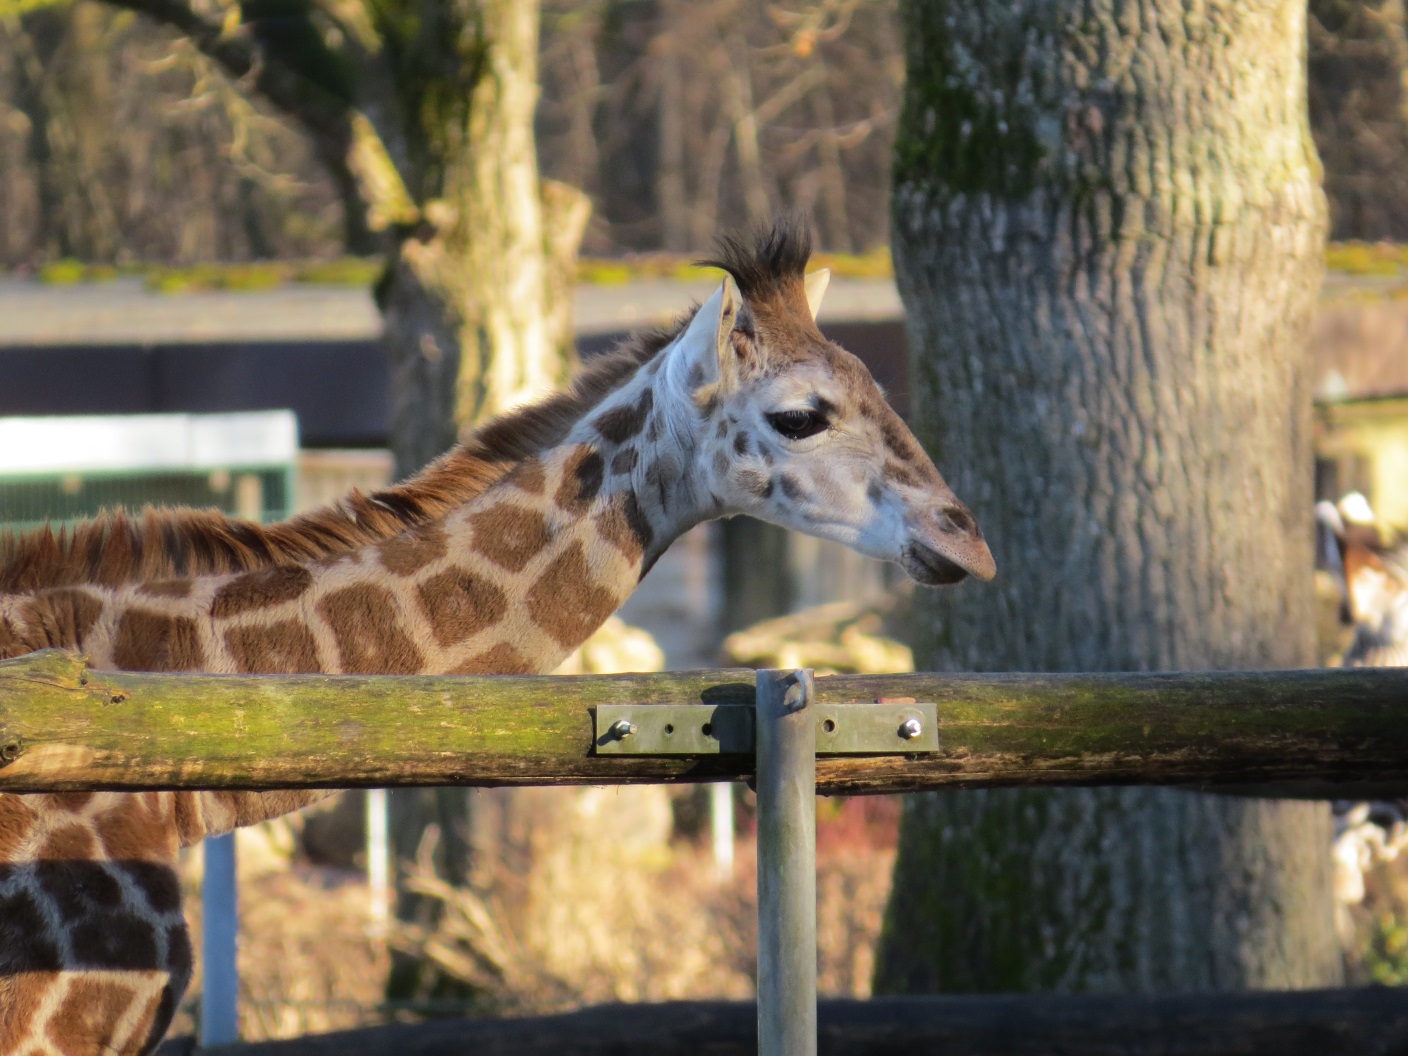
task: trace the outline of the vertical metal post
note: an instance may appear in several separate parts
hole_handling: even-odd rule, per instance
[[[369,915],[368,934],[375,939],[384,939],[388,933],[390,914],[389,804],[386,789],[368,789],[365,794],[366,850],[369,893]]]
[[[733,791],[733,784],[719,782],[710,785],[710,812],[712,847],[716,878],[722,882],[732,878],[734,870],[735,846],[735,833]]]
[[[202,888],[202,988],[200,1034],[200,1047],[230,1044],[238,1041],[237,900],[235,834],[229,833],[222,836],[207,838],[203,844],[204,862]]]
[[[758,990],[759,1056],[813,1056],[817,1053],[815,795],[816,722],[812,707],[813,673],[809,670],[759,670],[756,685],[756,763],[758,866]]]

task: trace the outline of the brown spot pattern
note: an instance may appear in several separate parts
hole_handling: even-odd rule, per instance
[[[615,594],[595,584],[581,543],[574,543],[550,565],[529,591],[527,597],[530,616],[539,627],[562,646],[572,648],[584,641],[617,607],[618,600]]]
[[[39,859],[52,861],[86,859],[92,858],[97,848],[93,834],[86,825],[71,824],[56,830],[47,837],[37,855]]]
[[[613,407],[600,415],[593,424],[597,431],[608,441],[614,444],[621,444],[639,434],[644,427],[653,407],[653,393],[647,389],[636,404]]]
[[[98,815],[93,822],[96,834],[108,858],[115,861],[161,861],[168,849],[174,849],[174,827],[164,811],[150,809],[138,796],[124,797],[119,806]]]
[[[47,802],[51,809],[70,813],[77,813],[82,811],[92,799],[93,793],[85,791],[69,791],[49,794]]]
[[[170,579],[143,583],[138,586],[138,593],[150,597],[180,599],[188,597],[193,589],[193,581],[185,579]]]
[[[908,487],[917,487],[921,482],[919,475],[910,466],[894,460],[887,460],[883,469],[884,477]]]
[[[659,498],[660,505],[665,508],[668,504],[668,483],[660,462],[658,461],[653,463],[647,468],[645,476],[646,485],[655,489]]]
[[[63,1005],[51,1018],[49,1025],[49,1039],[60,1052],[103,1052],[116,1051],[117,1029],[119,1022],[125,1015],[135,995],[130,985],[113,980],[89,977],[75,979],[65,996]]]
[[[138,1016],[132,1035],[134,1040],[145,1038],[144,1047],[155,1048],[165,1034],[173,1017],[176,1006],[176,997],[171,985],[163,986],[158,994],[151,997],[147,1006]]]
[[[26,1047],[23,1051],[19,1047],[20,1041],[29,1034],[31,1024],[37,1021],[39,1012],[52,988],[52,981],[43,975],[27,974],[8,974],[0,990],[6,1013],[5,1017],[0,1017],[0,1051],[7,1053],[20,1053],[24,1056],[39,1056],[44,1050]],[[0,907],[4,907],[4,900],[0,898]],[[29,963],[27,959],[23,964],[27,969]]]
[[[784,473],[779,476],[779,484],[783,493],[788,500],[795,501],[803,497],[805,492],[802,486],[791,474]]]
[[[30,651],[30,647],[22,641],[18,627],[9,617],[0,615],[0,659],[15,657]]]
[[[773,489],[773,482],[767,474],[753,469],[742,469],[736,475],[737,483],[745,490],[759,498],[766,498],[771,496]]]
[[[546,519],[539,512],[508,504],[502,504],[472,515],[468,520],[473,529],[473,545],[475,550],[502,567],[514,572],[521,571],[532,558],[549,544],[550,536]]]
[[[131,609],[120,616],[113,644],[113,657],[116,668],[132,671],[187,671],[201,669],[204,659],[196,623],[192,618],[166,615],[141,609]]]
[[[0,862],[12,859],[29,836],[37,816],[34,810],[19,796],[11,794],[0,794]]]
[[[388,571],[400,576],[409,576],[446,554],[448,546],[446,533],[439,524],[426,524],[406,531],[381,544],[378,549],[381,563]]]
[[[605,463],[602,455],[596,450],[583,446],[567,460],[562,479],[555,497],[556,504],[568,513],[581,513],[596,496],[604,482]]]
[[[98,861],[79,859],[54,859],[37,862],[33,869],[39,885],[54,904],[59,916],[66,921],[78,921],[93,913],[105,915],[123,905],[123,891],[117,878],[110,872],[111,866]]]
[[[885,444],[895,456],[903,460],[913,458],[915,453],[916,443],[897,417],[891,412],[879,416],[882,435]]]
[[[159,968],[154,929],[150,924],[128,913],[110,912],[88,918],[68,931],[75,960],[81,965],[113,970],[151,970]]]
[[[419,599],[434,636],[441,646],[447,647],[464,641],[501,620],[507,611],[508,603],[504,592],[494,584],[462,568],[454,568],[429,579],[419,587]]]
[[[49,595],[53,609],[64,616],[63,624],[71,628],[72,639],[76,642],[82,642],[103,611],[103,604],[99,599],[84,591],[60,589],[54,591]]]
[[[60,967],[59,950],[50,935],[44,914],[37,900],[28,892],[21,890],[9,896],[0,894],[0,917],[8,934],[24,936],[23,948],[19,951],[5,950],[7,960],[3,966],[6,972],[27,971],[32,972],[55,971]]]
[[[317,673],[320,669],[314,637],[308,627],[294,620],[288,620],[265,626],[233,627],[225,634],[225,645],[238,670],[243,673],[280,674]]]
[[[191,846],[204,837],[206,831],[201,798],[209,794],[202,792],[188,792],[183,791],[173,793],[173,819],[181,847]]]
[[[154,863],[123,861],[113,865],[130,878],[133,883],[143,894],[150,908],[157,913],[175,912],[180,906],[180,881],[175,871],[168,867]]]
[[[741,430],[734,436],[733,445],[736,454],[743,456],[747,455],[750,450],[750,440],[746,431]]]
[[[596,526],[600,535],[618,549],[631,561],[638,560],[653,540],[653,530],[634,493],[627,492],[622,498],[614,501],[596,520]]]
[[[285,565],[271,567],[239,576],[220,589],[214,597],[211,608],[211,616],[217,619],[226,619],[244,612],[270,607],[295,599],[304,593],[312,583],[312,573],[302,566]]]
[[[450,673],[455,674],[524,674],[532,672],[532,665],[512,646],[506,643],[500,643],[492,648],[473,657],[454,668]]]
[[[631,473],[635,468],[639,460],[638,452],[630,446],[617,452],[613,458],[610,467],[613,474],[624,475]]]
[[[535,458],[528,458],[523,461],[513,470],[508,479],[513,485],[530,494],[539,495],[543,493],[546,481],[544,468],[539,460]]]
[[[396,622],[399,616],[394,596],[385,589],[367,584],[357,584],[326,594],[318,604],[318,610],[331,629],[338,647],[342,672],[362,674],[410,674],[423,670],[424,658],[408,635]]]
[[[81,589],[69,588],[57,588],[44,591],[31,599],[24,608],[23,620],[31,626],[28,638],[29,648],[54,647],[80,647],[103,611],[103,603],[99,598]]]

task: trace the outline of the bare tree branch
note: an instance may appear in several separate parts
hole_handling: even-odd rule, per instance
[[[297,122],[318,141],[322,156],[337,156],[344,152],[350,137],[351,106],[284,63],[270,57],[247,32],[229,32],[219,23],[204,18],[183,0],[109,0],[113,5],[131,10],[176,29],[248,91],[259,95]]]

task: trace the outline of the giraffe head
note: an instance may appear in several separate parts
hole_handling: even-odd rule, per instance
[[[891,407],[863,363],[822,335],[813,320],[829,276],[825,270],[804,276],[810,241],[799,226],[782,222],[751,247],[725,241],[721,258],[712,262],[728,275],[661,358],[661,384],[679,410],[666,416],[667,428],[694,435],[679,442],[692,453],[683,478],[699,504],[715,516],[741,513],[850,546],[865,555],[897,562],[914,580],[926,585],[952,584],[970,574],[985,581],[995,576],[995,563],[971,512],[957,499],[919,443]]]

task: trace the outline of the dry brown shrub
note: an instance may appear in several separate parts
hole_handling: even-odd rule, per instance
[[[527,956],[492,905],[468,889],[451,889],[420,868],[416,885],[448,907],[433,934],[404,930],[395,938],[473,985],[485,996],[477,1011],[505,1014],[542,1013],[609,1001],[657,1001],[679,999],[751,999],[754,990],[756,938],[756,859],[750,830],[751,794],[739,802],[742,825],[733,877],[718,880],[707,845],[686,840],[673,841],[668,861],[649,862],[603,881],[611,896],[600,908],[617,937],[606,958],[597,942],[580,946],[592,958],[569,972],[550,972]],[[345,1029],[413,1015],[408,1009],[389,1010],[381,1003],[390,957],[387,942],[368,937],[368,887],[359,872],[297,864],[283,869],[250,869],[240,877],[241,1036],[252,1041]],[[876,945],[894,858],[898,802],[888,796],[818,801],[818,906],[819,990],[829,996],[868,996]],[[200,965],[173,1034],[193,1033],[198,1019]],[[188,912],[198,949],[201,919],[195,869],[188,881]]]

